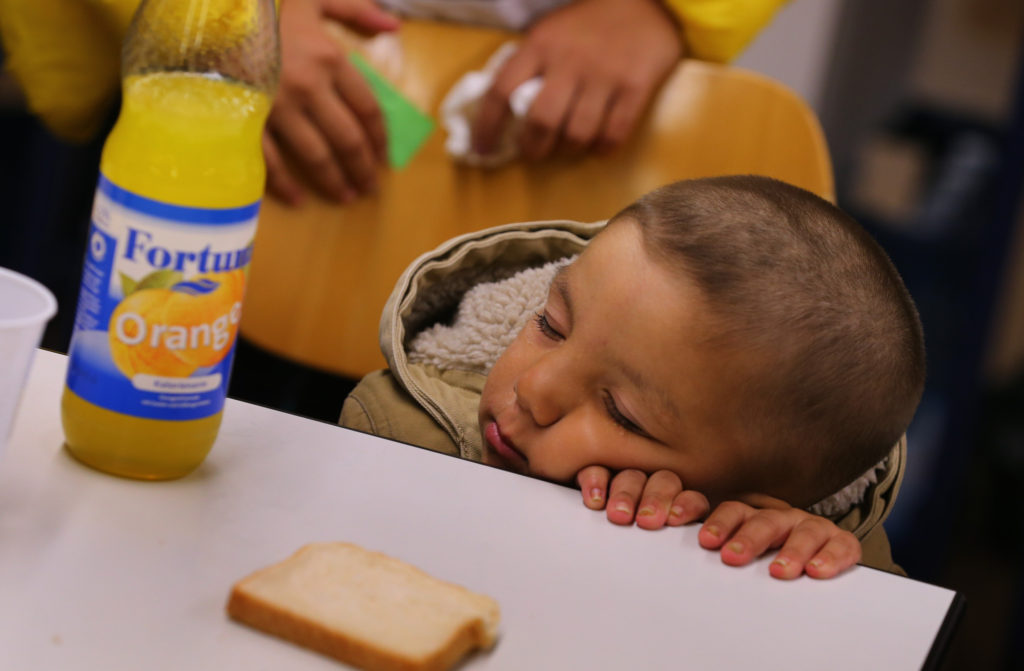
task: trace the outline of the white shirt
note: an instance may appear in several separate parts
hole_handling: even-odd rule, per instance
[[[516,30],[521,30],[529,25],[538,17],[564,5],[568,4],[573,0],[377,0],[381,6],[407,16],[436,19]]]

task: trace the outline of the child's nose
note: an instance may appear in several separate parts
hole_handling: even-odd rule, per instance
[[[522,373],[513,386],[517,403],[533,420],[538,426],[545,427],[554,424],[565,414],[568,404],[568,392],[564,379],[560,379],[549,366],[535,365]]]

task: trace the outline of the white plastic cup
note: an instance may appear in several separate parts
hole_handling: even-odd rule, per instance
[[[16,272],[0,267],[0,456],[4,451],[11,432],[14,418],[34,354],[40,343],[45,325],[56,313],[57,303],[52,293],[40,283]]]

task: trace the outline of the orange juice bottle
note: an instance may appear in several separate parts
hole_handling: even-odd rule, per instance
[[[143,0],[133,19],[122,53],[122,107],[103,149],[62,403],[62,418],[67,448],[75,458],[99,470],[140,479],[168,479],[186,475],[202,462],[213,445],[221,422],[265,172],[260,137],[277,81],[279,58],[274,0]]]

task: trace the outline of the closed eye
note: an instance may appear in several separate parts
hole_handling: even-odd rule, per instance
[[[644,437],[650,437],[650,435],[642,428],[623,414],[617,406],[612,395],[607,391],[603,391],[603,397],[606,409],[612,420],[617,424],[628,431]]]
[[[547,337],[553,340],[564,340],[564,335],[555,329],[551,324],[545,313],[536,313],[534,321],[539,331]]]

